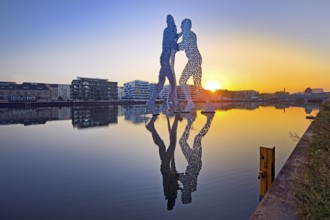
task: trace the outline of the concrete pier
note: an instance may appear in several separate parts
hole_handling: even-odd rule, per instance
[[[302,170],[303,164],[307,162],[307,150],[311,142],[313,135],[313,122],[306,131],[291,154],[273,183],[268,191],[262,200],[258,205],[256,209],[250,218],[250,220],[257,220],[262,219],[273,220],[277,219],[286,220],[286,219],[291,220],[297,219],[297,206],[294,199],[294,179],[298,177],[302,174]]]

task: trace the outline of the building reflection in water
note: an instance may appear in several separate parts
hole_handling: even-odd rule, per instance
[[[122,113],[125,117],[125,120],[132,122],[135,124],[144,123],[145,121],[145,115],[147,114],[151,114],[150,110],[145,107],[147,106],[143,105],[126,105],[128,106],[123,106],[121,109]],[[165,109],[163,105],[155,105],[155,109],[160,112],[161,112]]]
[[[72,123],[73,127],[80,129],[90,128],[95,127],[99,127],[108,126],[109,124],[118,123],[117,114],[118,116],[118,107],[116,106],[100,106],[94,107],[88,106],[84,106],[82,107],[73,107],[72,110]]]
[[[155,122],[158,116],[153,116],[146,126],[147,130],[151,132],[154,143],[158,146],[161,163],[161,168],[160,168],[163,179],[163,187],[165,199],[167,200],[167,209],[171,210],[174,208],[178,190],[181,191],[182,204],[188,204],[192,202],[192,192],[197,191],[197,180],[202,166],[202,162],[201,158],[202,154],[202,149],[201,140],[208,132],[215,114],[205,114],[207,119],[205,124],[195,138],[192,147],[189,146],[188,141],[191,127],[196,118],[196,112],[186,114],[182,114],[182,116],[186,118],[188,123],[179,142],[182,152],[188,163],[185,173],[179,173],[176,169],[174,157],[177,139],[177,132],[178,122],[182,120],[181,115],[177,114],[171,127],[169,117],[167,114],[168,129],[170,138],[170,143],[168,149],[159,135],[155,127]],[[179,184],[179,180],[182,184],[181,188]]]
[[[20,108],[4,109],[0,109],[0,125],[18,124],[29,125],[33,125],[44,124],[48,121],[67,120],[72,120],[73,127],[80,129],[96,127],[104,126],[108,126],[110,124],[118,123],[118,106],[82,106],[78,107],[64,107],[60,108],[56,107],[30,108]]]
[[[72,119],[73,126],[79,129],[101,126],[105,126],[114,123],[118,123],[117,116],[124,116],[125,120],[135,124],[144,123],[146,114],[151,112],[147,111],[145,105],[132,105],[120,106],[114,105],[116,106],[98,106],[64,107],[51,107],[29,108],[0,108],[0,125],[21,124],[26,125],[37,125],[44,124],[48,121],[61,120],[68,120]],[[304,107],[306,114],[310,114],[314,110],[319,110],[319,104],[315,103],[277,103],[270,105],[266,103],[236,102],[224,102],[222,103],[214,103],[215,108],[220,111],[234,109],[247,109],[252,110],[257,109],[260,107],[267,107],[271,106],[285,111],[286,108],[295,107]],[[161,105],[156,105],[157,111],[165,113],[165,106]],[[196,107],[199,109],[203,109],[202,105]]]
[[[145,110],[146,109],[145,105],[129,105],[127,106],[123,106],[123,112],[125,119],[125,120],[133,122],[134,124],[143,123],[145,119],[144,120]]]
[[[194,139],[193,145],[191,148],[188,143],[189,136],[192,125],[196,118],[196,112],[192,112],[187,114],[182,115],[187,119],[187,123],[183,134],[179,141],[180,146],[182,150],[182,152],[186,159],[188,163],[187,167],[185,172],[179,174],[179,179],[182,184],[182,190],[181,198],[183,204],[188,204],[192,202],[192,192],[197,191],[197,182],[198,176],[202,167],[202,148],[201,141],[203,137],[207,134],[211,125],[214,115],[215,114],[204,114],[207,118],[206,122]]]
[[[58,108],[52,107],[44,107],[42,108],[14,108],[6,109],[8,108],[0,109],[0,125],[21,124],[25,126],[32,125],[37,125],[44,124],[48,121],[59,120],[70,120],[71,110],[69,107]]]

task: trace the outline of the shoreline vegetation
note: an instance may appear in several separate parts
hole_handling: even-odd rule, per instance
[[[294,195],[297,205],[297,219],[330,219],[330,100],[322,105],[320,111],[312,125],[312,132],[313,134],[311,142],[307,152],[307,158],[306,163],[303,163],[301,175],[294,180]]]

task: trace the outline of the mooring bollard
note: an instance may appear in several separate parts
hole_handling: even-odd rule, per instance
[[[258,178],[260,181],[259,199],[261,200],[266,193],[270,187],[275,178],[275,147],[272,148],[260,147],[260,165]]]

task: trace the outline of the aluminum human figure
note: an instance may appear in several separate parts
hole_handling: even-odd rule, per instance
[[[179,83],[187,101],[187,104],[183,112],[188,112],[195,107],[195,103],[192,100],[187,83],[188,80],[192,75],[194,84],[195,85],[197,94],[201,97],[206,101],[206,107],[205,111],[209,112],[213,112],[213,108],[209,100],[208,96],[204,93],[201,85],[202,77],[202,68],[201,66],[202,62],[202,58],[197,46],[197,37],[195,33],[191,31],[192,23],[190,19],[184,19],[181,24],[182,34],[182,41],[178,45],[178,50],[184,50],[188,61],[185,67],[179,80]]]
[[[163,87],[165,82],[166,76],[170,83],[171,91],[170,91],[175,107],[175,111],[177,111],[178,105],[177,93],[176,88],[176,81],[174,73],[174,59],[175,53],[178,49],[177,41],[180,35],[177,33],[177,29],[172,15],[167,15],[167,26],[164,30],[163,34],[162,51],[160,59],[161,68],[159,74],[159,79],[157,84],[150,99],[146,102],[147,107],[151,110],[153,114],[157,114],[154,107],[156,99]]]

